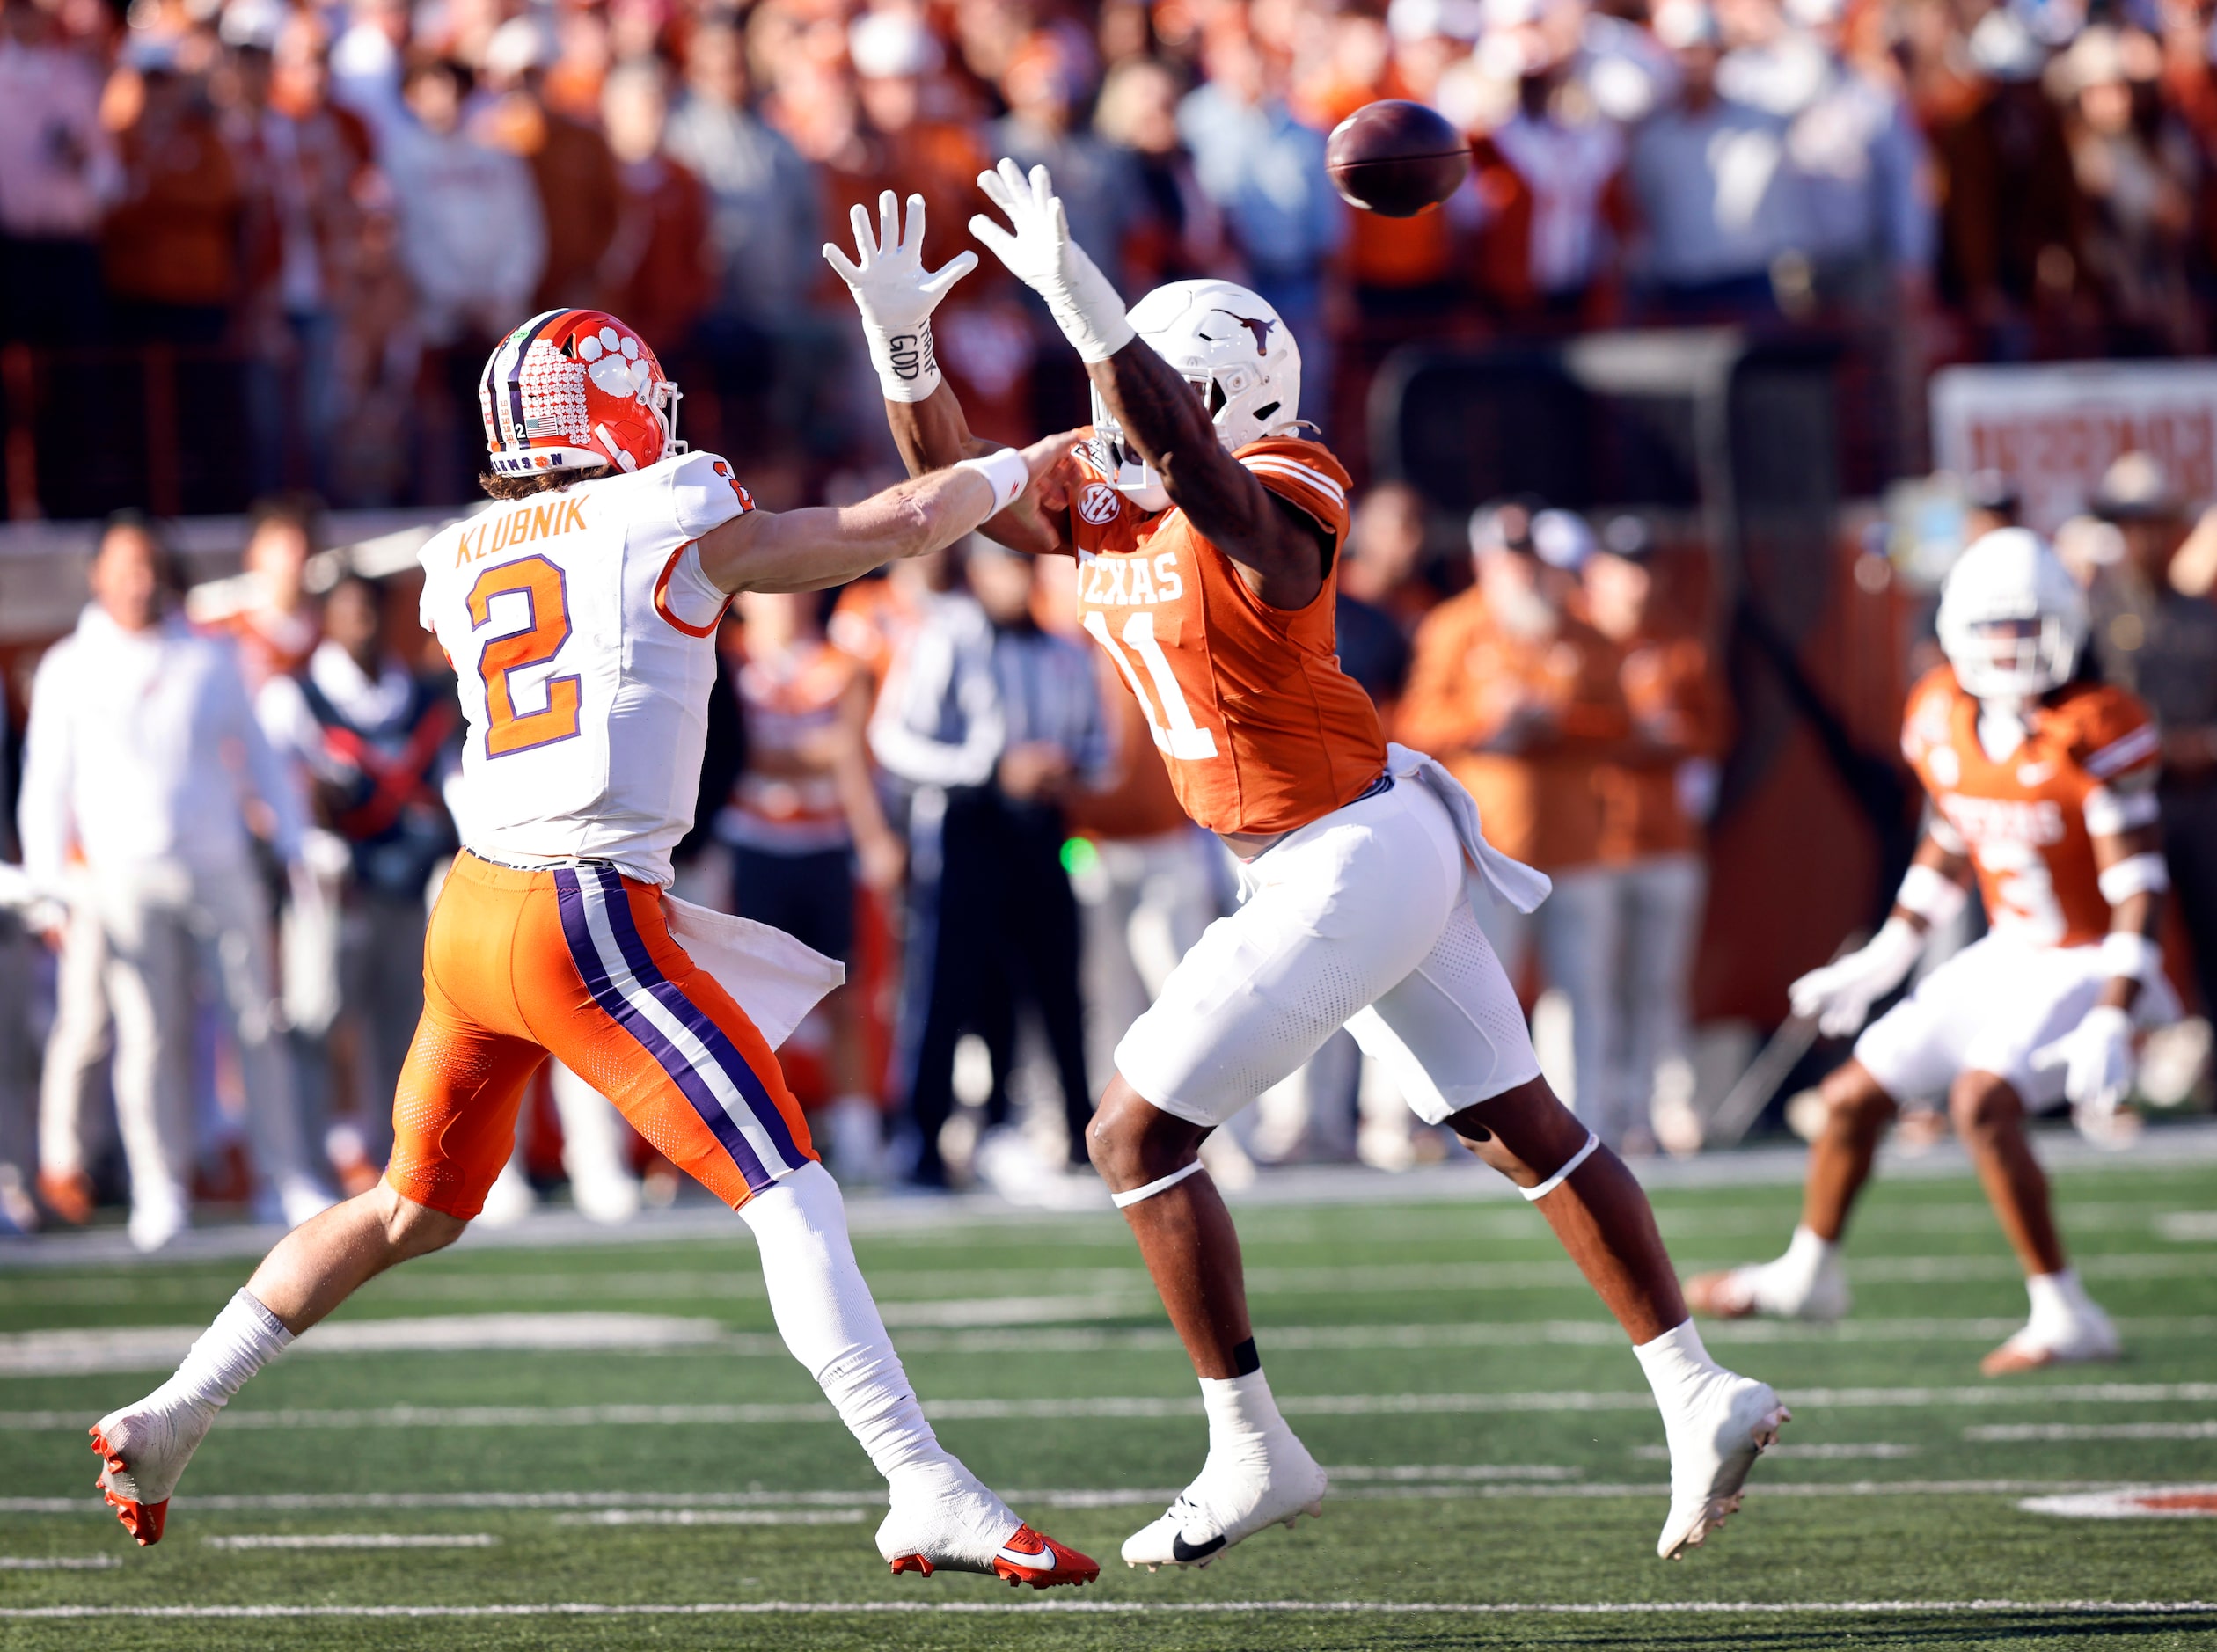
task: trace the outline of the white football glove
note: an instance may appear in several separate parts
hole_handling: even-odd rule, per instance
[[[2089,1011],[2071,1031],[2031,1053],[2029,1063],[2035,1071],[2063,1071],[2065,1095],[2082,1120],[2104,1121],[2115,1115],[2130,1091],[2134,1071],[2131,1017],[2126,1009],[2099,1004]]]
[[[938,271],[926,274],[922,266],[926,205],[919,194],[909,196],[906,230],[903,233],[899,204],[889,189],[880,195],[880,228],[874,237],[867,208],[857,203],[849,213],[859,257],[851,262],[834,244],[825,243],[822,254],[849,287],[863,318],[871,358],[887,401],[914,404],[929,398],[940,383],[930,320],[933,311],[952,286],[977,266],[977,254],[967,249]]]
[[[1899,984],[1913,969],[1925,945],[1925,935],[1901,919],[1890,918],[1863,947],[1794,981],[1789,988],[1789,1005],[1795,1016],[1817,1019],[1819,1031],[1828,1037],[1852,1035],[1861,1028],[1873,1003]]]
[[[1064,209],[1045,166],[1034,166],[1028,179],[1013,160],[1004,157],[994,169],[978,175],[979,189],[1010,219],[1011,229],[982,214],[969,219],[969,230],[1017,277],[1045,300],[1051,314],[1083,361],[1105,362],[1135,337],[1122,298],[1082,247],[1071,238]]]

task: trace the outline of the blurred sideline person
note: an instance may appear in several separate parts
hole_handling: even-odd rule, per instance
[[[158,1250],[188,1223],[194,1150],[192,1091],[195,975],[204,960],[238,1054],[254,1158],[288,1225],[306,1220],[331,1202],[307,1162],[274,979],[269,902],[255,864],[244,806],[251,799],[267,816],[276,856],[297,874],[303,828],[298,794],[256,723],[233,648],[194,634],[170,612],[176,583],[169,553],[146,522],[119,517],[105,530],[91,567],[93,602],[73,632],[42,659],[34,684],[18,821],[27,873],[43,891],[92,906],[106,947],[103,980],[114,1022],[113,1089],[133,1189],[128,1235],[140,1250]],[[69,875],[71,851],[82,854],[85,876]]]
[[[2156,460],[2135,451],[2112,464],[2096,491],[2093,509],[2117,527],[2125,545],[2121,560],[2099,571],[2090,590],[2093,650],[2106,679],[2139,695],[2161,733],[2163,761],[2158,787],[2162,814],[2163,850],[2190,941],[2204,1013],[2217,1020],[2217,603],[2180,589],[2172,574],[2191,525],[2184,503]]]
[[[1840,1241],[1883,1134],[1903,1103],[1943,1095],[2028,1281],[2030,1320],[1983,1360],[1988,1377],[2118,1356],[2118,1333],[2068,1265],[2024,1117],[2067,1099],[2088,1135],[2107,1136],[2133,1078],[2133,1030],[2177,1014],[2154,937],[2167,887],[2155,786],[2161,741],[2144,705],[2126,691],[2075,677],[2088,629],[2084,601],[2060,559],[2027,530],[1993,532],[1965,552],[1944,582],[1937,630],[1949,661],[1914,687],[1905,716],[1903,749],[1935,806],[1887,922],[1865,947],[1794,983],[1792,1007],[1835,1037],[1856,1032],[1871,1005],[1907,978],[1930,929],[1965,904],[1975,875],[1992,931],[1918,983],[1908,997],[1860,1033],[1851,1059],[1825,1080],[1827,1124],[1812,1149],[1801,1222],[1783,1257],[1688,1281],[1687,1299],[1706,1313],[1839,1319],[1851,1301]]]
[[[250,512],[240,578],[196,588],[187,613],[196,625],[232,639],[250,692],[257,693],[271,679],[304,671],[320,639],[321,625],[318,606],[305,587],[308,565],[317,550],[318,521],[312,501],[295,495],[258,500]]]
[[[1639,1183],[1548,1092],[1510,987],[1472,910],[1498,896],[1528,910],[1546,896],[1546,879],[1485,843],[1469,798],[1437,764],[1386,742],[1372,704],[1334,660],[1334,565],[1346,538],[1348,474],[1327,448],[1299,439],[1302,361],[1284,318],[1256,293],[1226,281],[1191,281],[1155,289],[1130,310],[1075,241],[1047,171],[1004,161],[977,181],[996,215],[972,217],[971,232],[1043,300],[1089,375],[1094,434],[1057,495],[1025,501],[991,526],[1011,548],[1079,559],[1080,619],[1145,705],[1182,804],[1240,860],[1241,907],[1211,926],[1116,1049],[1116,1071],[1087,1135],[1092,1158],[1125,1217],[1200,1383],[1211,1445],[1199,1475],[1122,1549],[1131,1565],[1201,1565],[1269,1526],[1319,1512],[1328,1480],[1278,1411],[1252,1329],[1236,1229],[1199,1151],[1210,1137],[1348,1023],[1428,1123],[1447,1123],[1538,1205],[1623,1328],[1656,1392],[1673,1463],[1672,1503],[1657,1551],[1670,1558],[1701,1542],[1739,1504],[1747,1472],[1788,1417],[1771,1388],[1718,1367],[1701,1348]],[[921,197],[903,215],[886,192],[876,232],[860,208],[851,217],[859,261],[825,248],[858,303],[895,440],[913,471],[978,450],[957,395],[930,369],[932,309],[976,256],[926,273]]]
[[[1632,724],[1628,742],[1596,774],[1603,808],[1599,862],[1609,910],[1602,927],[1602,990],[1613,999],[1598,1106],[1627,1142],[1650,1147],[1668,1120],[1672,1146],[1691,1148],[1693,1073],[1688,1057],[1689,988],[1708,891],[1702,829],[1713,809],[1727,715],[1701,640],[1661,623],[1651,536],[1640,519],[1624,515],[1607,523],[1584,570],[1584,617],[1620,650],[1619,678]]]
[[[979,1030],[985,970],[994,968],[984,913],[998,888],[987,835],[988,793],[1006,741],[1006,723],[992,669],[992,627],[981,605],[961,581],[958,560],[952,555],[920,559],[888,589],[911,610],[895,640],[867,731],[871,751],[889,781],[907,836],[909,867],[904,954],[896,1060],[901,1111],[893,1143],[893,1170],[904,1181],[928,1189],[948,1185],[939,1136],[954,1109],[951,1068],[955,1044],[964,1032]]]
[[[891,559],[940,548],[1012,502],[1065,460],[1068,434],[1021,454],[1003,449],[845,508],[759,513],[724,459],[685,452],[673,434],[677,391],[639,337],[601,311],[555,311],[535,316],[497,345],[479,381],[495,508],[447,527],[423,547],[422,619],[456,666],[468,726],[456,812],[465,849],[443,884],[425,943],[426,1007],[395,1101],[396,1149],[384,1181],[280,1242],[162,1387],[101,1419],[92,1431],[105,1496],[142,1546],[161,1539],[171,1491],[221,1409],[259,1367],[384,1269],[457,1239],[508,1159],[520,1095],[550,1054],[610,1095],[655,1145],[741,1214],[755,1234],[779,1330],[889,1482],[891,1505],[877,1541],[894,1572],[969,1569],[1042,1587],[1090,1582],[1097,1567],[1031,1530],[935,1440],[854,1261],[838,1188],[818,1162],[771,1048],[838,976],[836,966],[791,940],[670,898],[671,851],[693,822],[720,618],[737,589],[821,589]],[[770,1022],[767,1036],[724,983],[730,981]]]
[[[745,654],[733,677],[745,731],[745,761],[727,804],[715,817],[714,834],[730,851],[733,911],[785,931],[817,952],[852,967],[855,958],[856,875],[887,895],[898,888],[905,869],[905,851],[889,824],[870,771],[867,739],[871,683],[856,661],[824,640],[816,595],[749,591],[739,598]],[[845,985],[826,997],[832,1096],[826,1108],[834,1166],[847,1181],[875,1179],[882,1148],[882,1110],[869,1071],[856,986]]]
[[[974,537],[965,562],[969,581],[992,628],[992,665],[1003,714],[1006,746],[996,765],[991,790],[994,859],[999,867],[994,971],[999,979],[987,1004],[982,1034],[995,1066],[995,1092],[988,1105],[989,1137],[980,1141],[981,1169],[1006,1192],[1023,1193],[1037,1179],[1038,1165],[1008,1122],[1007,1079],[1014,1066],[1018,1011],[1028,1005],[1038,1016],[1060,1091],[1066,1136],[1063,1167],[1090,1172],[1084,1137],[1095,1100],[1088,1077],[1079,978],[1081,941],[1079,912],[1064,854],[1072,800],[1108,786],[1114,777],[1114,750],[1103,717],[1094,661],[1079,643],[1043,627],[1035,617],[1034,562],[989,540]]]
[[[422,1005],[421,957],[429,878],[455,844],[441,792],[457,755],[460,716],[450,683],[413,672],[390,645],[383,587],[360,575],[348,575],[332,588],[324,603],[324,635],[300,676],[274,678],[258,697],[258,716],[281,749],[291,752],[309,777],[318,816],[341,853],[335,947],[333,1010],[304,1054],[318,1091],[336,1091],[348,1103],[343,1118],[333,1116],[331,1095],[310,1114],[331,1127],[326,1146],[349,1195],[374,1187],[391,1143],[389,1107]]]
[[[1615,1042],[1607,972],[1614,958],[1608,874],[1600,866],[1602,765],[1618,755],[1629,732],[1616,647],[1576,611],[1577,578],[1593,546],[1590,529],[1571,514],[1514,501],[1476,514],[1470,530],[1478,577],[1474,588],[1439,605],[1420,627],[1397,730],[1406,742],[1439,759],[1475,799],[1490,843],[1548,874],[1554,887],[1548,901],[1529,915],[1496,903],[1481,911],[1489,940],[1512,982],[1518,980],[1535,939],[1543,981],[1567,998],[1572,1019],[1572,1072],[1566,1099],[1580,1118],[1613,1146],[1621,1137],[1625,1121],[1605,1109],[1606,1054]]]

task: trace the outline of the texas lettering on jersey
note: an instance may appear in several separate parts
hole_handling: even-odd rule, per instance
[[[2120,798],[2152,780],[2159,749],[2158,736],[2144,706],[2127,691],[2103,684],[2068,686],[2035,709],[2030,731],[2017,748],[2000,761],[1989,757],[1978,735],[1979,702],[1961,689],[1950,669],[1942,666],[1912,691],[1905,722],[1902,749],[1934,800],[1936,837],[1971,859],[1993,926],[2044,945],[2078,946],[2096,943],[2110,928],[2109,906],[2100,889],[2092,840],[2130,822],[2130,812]]]
[[[1084,479],[1072,503],[1070,530],[1079,555],[1079,623],[1107,651],[1142,708],[1182,806],[1199,824],[1221,832],[1268,833],[1295,830],[1353,800],[1375,781],[1385,763],[1384,738],[1369,697],[1337,668],[1335,635],[1335,577],[1328,576],[1317,598],[1298,612],[1271,610],[1255,597],[1227,556],[1197,532],[1182,510],[1139,514],[1079,457]],[[1264,439],[1234,455],[1268,487],[1330,534],[1335,552],[1348,532],[1347,475],[1325,448],[1301,440]]]

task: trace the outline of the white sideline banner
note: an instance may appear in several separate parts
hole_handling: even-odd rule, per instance
[[[1948,368],[1934,375],[1929,393],[1935,467],[1961,475],[1993,469],[2013,479],[2022,493],[2026,524],[2045,533],[2083,508],[2107,465],[2126,451],[2143,450],[2161,463],[2175,490],[2191,504],[2217,500],[2217,361],[2087,362]]]

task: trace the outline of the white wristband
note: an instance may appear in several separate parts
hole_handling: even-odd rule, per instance
[[[881,381],[882,394],[888,402],[915,404],[928,399],[941,382],[930,318],[920,320],[914,331],[887,334],[872,326],[869,333],[870,356]]]
[[[2145,983],[2155,978],[2162,971],[2162,953],[2159,944],[2147,936],[2130,931],[2114,931],[2106,935],[2099,946],[2099,962],[2109,978],[2129,978]]]
[[[2168,867],[2162,856],[2151,851],[2127,857],[2100,872],[2096,881],[2103,897],[2113,905],[2140,894],[2166,892],[2171,885]]]
[[[1029,482],[1028,464],[1020,450],[1004,447],[991,454],[959,462],[951,468],[972,471],[985,479],[994,488],[996,502],[993,515],[1013,504],[1024,492]]]
[[[1962,885],[1928,865],[1913,862],[1906,871],[1896,895],[1896,905],[1925,919],[1928,924],[1935,927],[1954,919],[1967,905],[1968,890]]]

